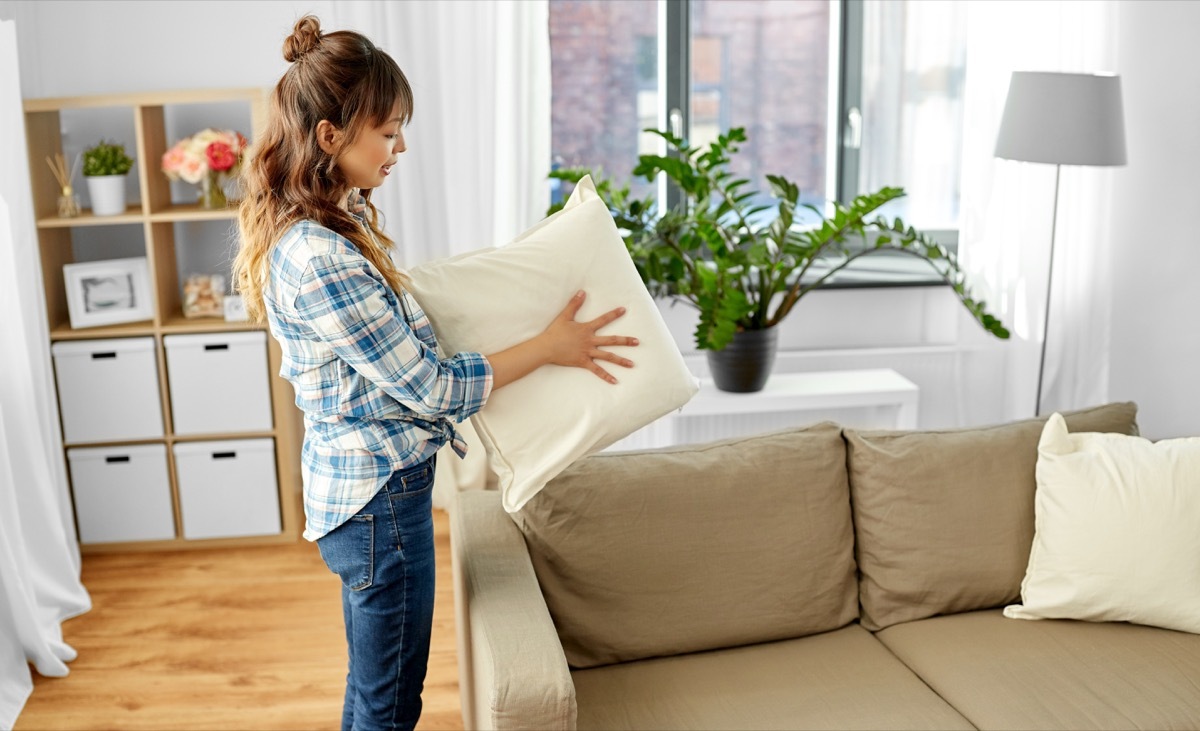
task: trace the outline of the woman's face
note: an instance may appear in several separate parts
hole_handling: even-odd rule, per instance
[[[373,189],[381,185],[395,163],[398,155],[407,150],[401,129],[400,103],[397,99],[390,116],[381,126],[368,126],[361,131],[357,138],[337,159],[335,164],[345,177],[351,187],[362,189]]]

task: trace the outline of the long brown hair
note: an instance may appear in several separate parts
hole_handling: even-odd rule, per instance
[[[350,214],[338,205],[337,196],[350,193],[350,184],[334,164],[338,156],[362,131],[385,123],[399,98],[402,124],[411,120],[413,105],[411,86],[393,59],[364,36],[351,30],[322,34],[318,18],[309,14],[298,20],[283,46],[283,56],[291,65],[273,89],[265,130],[253,142],[248,162],[242,166],[241,181],[244,197],[237,212],[241,243],[232,265],[233,281],[244,299],[249,318],[260,322],[266,317],[263,298],[269,275],[270,251],[295,222],[308,218],[350,240],[398,292],[404,280],[387,253],[394,243],[381,230],[378,213],[366,190],[367,208],[363,216],[374,236],[365,231]],[[345,133],[341,146],[330,155],[318,145],[316,130],[319,121],[327,120]]]

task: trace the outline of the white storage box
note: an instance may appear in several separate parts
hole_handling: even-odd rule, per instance
[[[160,437],[164,434],[154,337],[55,342],[52,346],[65,442],[76,443],[129,440]]]
[[[271,431],[272,425],[265,333],[260,332],[177,335],[164,336],[174,433],[180,435]]]
[[[71,479],[80,539],[82,543],[98,543],[174,539],[174,521],[165,444],[67,449],[67,455],[71,470]]]
[[[251,439],[245,440],[192,442],[174,444],[175,461],[181,508],[183,537],[189,539],[279,534],[281,525],[274,455],[273,439]]]

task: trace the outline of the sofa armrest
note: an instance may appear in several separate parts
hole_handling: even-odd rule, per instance
[[[502,507],[498,490],[458,492],[451,514],[451,544],[461,700],[466,729],[557,729],[575,731],[577,716],[576,696],[565,655],[539,586],[522,534]]]

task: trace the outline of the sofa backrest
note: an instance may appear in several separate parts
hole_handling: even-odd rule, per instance
[[[600,454],[578,461],[550,483],[514,517],[525,536],[533,565],[570,665],[577,668],[803,636],[842,627],[857,618],[857,594],[844,444],[839,425],[824,423],[811,427],[706,444],[640,452]]]
[[[862,626],[872,631],[926,617],[1005,605],[1019,599],[1034,534],[1034,505],[1037,446],[1046,416],[997,426],[941,431],[845,431],[855,530]],[[1115,403],[1064,415],[1070,431],[1137,433],[1135,403]]]

